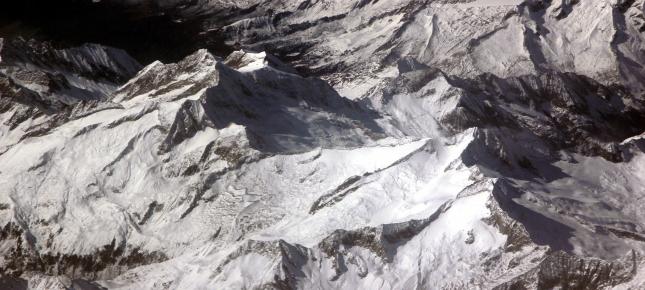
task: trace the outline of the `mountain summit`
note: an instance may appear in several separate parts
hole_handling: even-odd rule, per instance
[[[95,44],[67,47],[59,43],[15,37],[0,38],[0,288],[11,289],[645,289],[645,113],[645,1],[442,0],[186,1],[167,0],[152,5],[145,1],[112,1],[143,20],[163,15],[192,28],[181,37],[200,49],[176,62],[155,61],[143,66],[121,49]]]

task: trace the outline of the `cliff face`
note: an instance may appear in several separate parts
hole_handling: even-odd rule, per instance
[[[63,49],[43,41],[3,38],[0,55],[0,285],[13,288],[146,289],[636,289],[644,287],[645,215],[640,206],[645,193],[645,61],[643,1],[526,1],[504,0],[439,1],[283,1],[160,1],[152,8],[143,1],[118,4],[150,9],[141,18],[164,11],[179,23],[188,22],[197,34],[187,36],[191,46],[205,47],[172,64],[156,61],[142,67],[123,50],[92,44]]]

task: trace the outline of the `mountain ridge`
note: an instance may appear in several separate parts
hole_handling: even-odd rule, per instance
[[[243,4],[197,1],[177,11],[177,17],[205,19],[202,32],[236,51],[219,58],[203,48],[175,63],[152,62],[144,68],[122,51],[97,45],[62,50],[35,41],[4,39],[0,52],[0,249],[3,284],[19,289],[77,288],[82,289],[348,289],[637,289],[644,286],[645,217],[639,207],[645,189],[644,166],[645,97],[642,93],[644,61],[641,22],[644,1],[362,1],[358,2],[286,0]],[[181,2],[165,2],[175,10]]]

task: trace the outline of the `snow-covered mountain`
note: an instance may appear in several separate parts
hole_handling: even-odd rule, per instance
[[[19,38],[2,39],[0,59],[0,289],[626,289],[645,289],[645,22],[643,1],[397,0],[166,1],[155,4],[181,21],[200,22],[203,47],[225,46],[234,52],[217,57],[204,48],[175,63],[153,62],[143,68],[123,50],[92,44],[66,49]],[[129,1],[136,6],[146,1]]]

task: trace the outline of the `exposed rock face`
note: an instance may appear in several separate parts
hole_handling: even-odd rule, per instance
[[[50,44],[24,40],[19,38],[5,40],[1,50],[2,56],[2,74],[13,90],[25,90],[43,97],[41,107],[54,110],[82,101],[106,99],[108,95],[114,91],[118,85],[124,83],[136,74],[141,66],[124,51],[90,44],[81,47],[68,49],[55,49]],[[24,103],[30,102],[24,99]]]
[[[0,152],[6,151],[15,141],[10,141],[17,136],[11,130],[26,134],[21,137],[44,135],[54,127],[79,114],[99,110],[109,105],[102,102],[122,83],[132,77],[142,67],[124,51],[95,45],[90,45],[69,49],[55,49],[50,44],[20,39],[3,39],[3,44],[0,48],[0,111],[11,116],[3,122],[11,131],[3,131],[2,136],[6,140],[0,148]]]
[[[641,208],[645,189],[645,65],[643,1],[534,1],[496,0],[446,1],[170,1],[159,2],[155,8],[181,20],[200,24],[203,47],[224,46],[234,52],[217,57],[204,48],[175,63],[154,62],[142,68],[122,50],[93,45],[58,50],[46,43],[14,39],[0,41],[0,270],[0,286],[17,288],[144,289],[639,289],[645,287],[645,214]]]
[[[371,92],[369,88],[375,84],[374,76],[384,77],[390,74],[389,66],[405,57],[461,77],[473,77],[483,73],[492,73],[502,78],[550,71],[571,72],[592,78],[606,85],[624,83],[640,96],[643,92],[643,67],[645,56],[640,35],[643,23],[643,1],[525,1],[513,0],[487,1],[421,1],[399,0],[385,2],[375,1],[347,2],[310,1],[302,3],[295,1],[259,1],[253,6],[241,5],[237,13],[219,14],[217,9],[192,6],[210,16],[204,23],[204,30],[219,40],[223,39],[229,46],[240,46],[258,50],[268,50],[293,63],[303,71],[324,77],[351,96],[359,97]],[[361,83],[360,89],[352,92],[351,88]]]
[[[548,255],[536,268],[512,280],[493,289],[552,289],[556,288],[567,289],[601,289],[616,286],[626,282],[632,279],[636,265],[635,256],[625,261],[608,262],[600,260],[579,258],[562,252],[557,252]]]

